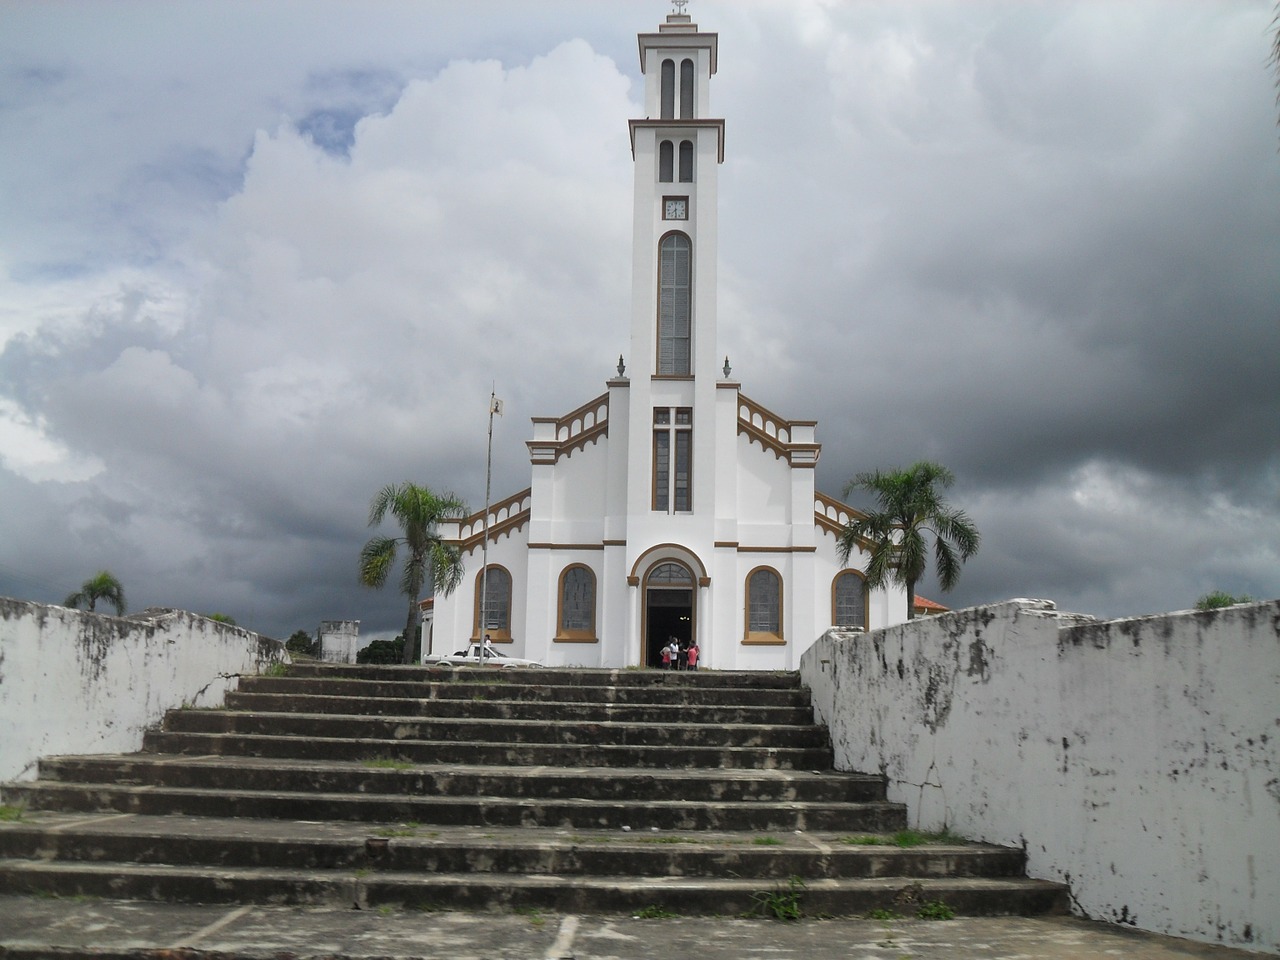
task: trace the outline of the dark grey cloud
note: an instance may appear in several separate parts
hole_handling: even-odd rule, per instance
[[[0,202],[0,592],[56,601],[101,565],[122,576],[133,602],[225,613],[276,636],[330,618],[362,618],[367,631],[399,628],[402,600],[355,584],[368,500],[382,484],[408,479],[483,498],[485,403],[491,383],[508,403],[494,446],[497,496],[528,486],[528,417],[563,413],[600,392],[629,338],[631,168],[625,121],[639,110],[635,37],[662,12],[577,1],[534,6],[495,0],[459,8],[412,3],[131,6],[9,4],[0,14],[0,61],[11,65],[0,96],[0,137],[22,147],[0,158],[0,178],[16,186]],[[748,394],[787,417],[820,419],[819,488],[836,495],[856,471],[936,458],[959,475],[951,497],[975,517],[985,541],[950,598],[957,605],[1031,594],[1104,616],[1183,607],[1211,588],[1275,596],[1280,536],[1280,391],[1272,368],[1280,349],[1280,176],[1265,2],[1180,8],[1151,3],[742,5],[699,0],[695,19],[722,36],[712,107],[729,122],[721,177],[720,340]]]

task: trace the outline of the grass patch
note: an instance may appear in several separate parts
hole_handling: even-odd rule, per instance
[[[640,909],[634,914],[634,918],[643,920],[658,919],[668,919],[677,917],[679,915],[660,905],[650,905]]]
[[[787,888],[777,886],[772,892],[762,891],[754,893],[752,897],[755,905],[746,916],[756,916],[783,921],[796,921],[804,916],[802,902],[806,886],[801,878],[793,876],[789,878]]]
[[[753,839],[752,842],[754,845],[769,846],[777,846],[782,844],[782,841],[772,836],[761,836]]]
[[[891,841],[893,845],[903,848],[909,848],[924,845],[930,842],[929,837],[922,833],[909,829],[907,830],[899,831],[892,835]]]
[[[698,839],[675,836],[650,836],[637,838],[637,842],[652,844],[690,844],[699,843]]]
[[[266,669],[262,671],[261,675],[269,677],[284,677],[288,672],[289,668],[289,664],[278,661],[268,665]]]
[[[883,845],[885,842],[882,838],[870,835],[857,835],[853,836],[847,836],[839,838],[839,842],[850,845],[870,846]]]
[[[400,759],[390,758],[375,758],[362,761],[362,766],[371,769],[383,769],[404,770],[413,768],[415,766],[412,762]]]
[[[540,910],[534,907],[520,907],[515,910],[516,914],[526,917],[534,928],[540,928],[546,923],[546,919],[543,915]]]
[[[924,920],[952,920],[956,915],[954,909],[941,900],[925,902],[917,911],[917,917]]]
[[[23,819],[25,810],[24,806],[6,805],[0,805],[0,822],[17,822]]]
[[[439,831],[433,830],[423,832],[420,823],[410,822],[399,826],[379,828],[373,831],[374,835],[387,838],[400,837],[415,837],[424,836],[428,838],[435,838],[439,836]]]

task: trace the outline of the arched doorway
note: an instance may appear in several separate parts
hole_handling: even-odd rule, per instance
[[[644,621],[643,626],[644,650],[643,663],[647,666],[661,666],[661,649],[673,637],[684,647],[696,636],[696,594],[697,580],[690,569],[681,562],[666,559],[650,568],[644,579]]]

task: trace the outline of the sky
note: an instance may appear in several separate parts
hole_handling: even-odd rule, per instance
[[[5,0],[0,15],[0,596],[58,603],[102,567],[122,580],[131,611],[157,605],[225,615],[276,638],[330,619],[359,619],[366,635],[403,625],[404,599],[356,582],[370,499],[382,485],[410,479],[483,507],[488,393],[493,385],[506,407],[494,430],[494,500],[528,486],[530,416],[558,416],[599,394],[629,344],[632,173],[627,120],[642,115],[636,33],[653,31],[671,6],[648,0],[270,0]],[[838,498],[854,473],[935,459],[957,475],[948,496],[982,532],[982,547],[947,595],[927,580],[919,592],[955,608],[1021,596],[1051,599],[1063,610],[1111,618],[1185,609],[1210,590],[1280,597],[1280,159],[1270,2],[691,0],[693,20],[721,38],[711,114],[726,118],[726,157],[720,172],[719,345],[748,396],[789,419],[818,419],[818,489]]]

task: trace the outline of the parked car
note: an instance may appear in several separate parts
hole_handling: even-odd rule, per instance
[[[493,668],[539,667],[543,665],[533,660],[510,657],[500,654],[491,646],[483,647],[478,643],[472,643],[465,649],[446,656],[429,656],[423,659],[423,664],[459,667],[478,666]]]

